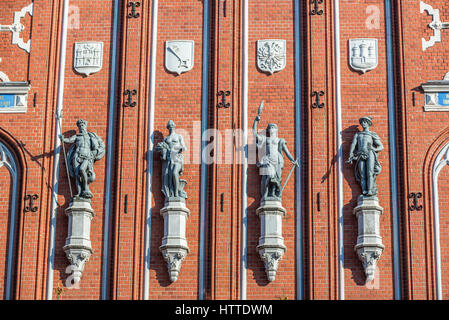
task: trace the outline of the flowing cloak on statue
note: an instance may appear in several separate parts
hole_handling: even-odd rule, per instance
[[[375,178],[381,172],[381,168],[382,168],[378,160],[378,155],[376,151],[370,150],[369,149],[368,154],[363,154],[359,148],[359,146],[357,146],[358,148],[355,155],[356,160],[356,164],[354,168],[355,172],[355,177],[357,181],[361,183],[362,178],[362,174],[360,171],[360,162],[368,160],[368,157],[373,157],[374,161],[373,173]],[[369,134],[372,138],[374,143],[376,140],[380,140],[379,136],[374,132],[369,131],[369,132],[362,131],[357,133],[358,134]]]
[[[260,175],[267,175],[271,184],[276,184],[280,189],[281,183],[282,170],[284,166],[283,148],[286,143],[284,139],[280,138],[272,139],[262,135],[258,134],[256,137],[256,143],[258,151],[258,155],[261,157],[257,164],[260,169],[259,170]],[[271,152],[267,149],[268,147],[267,143],[275,144],[271,150]],[[271,139],[270,141],[267,140]]]
[[[76,167],[80,165],[83,161],[88,160],[89,164],[87,169],[88,181],[87,183],[92,183],[95,179],[95,174],[93,170],[93,163],[96,161],[101,159],[105,154],[105,145],[101,138],[96,134],[92,132],[87,132],[90,138],[91,152],[90,156],[87,158],[79,158],[77,152],[77,147],[76,143],[72,144],[67,154],[67,158],[70,176],[75,178]]]

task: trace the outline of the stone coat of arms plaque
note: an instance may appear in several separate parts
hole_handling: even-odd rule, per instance
[[[166,41],[165,46],[165,66],[168,71],[179,74],[190,71],[194,65],[194,40],[175,40],[173,41]]]
[[[364,73],[367,71],[372,70],[376,68],[378,64],[378,43],[377,39],[350,39],[348,49],[349,47],[349,63],[352,69]]]
[[[75,43],[74,50],[74,67],[75,71],[81,74],[88,76],[101,70],[103,61],[103,42],[81,42]]]
[[[278,72],[285,68],[286,64],[286,40],[277,40],[270,39],[266,40],[257,40],[257,65],[260,70],[272,74],[275,72]]]

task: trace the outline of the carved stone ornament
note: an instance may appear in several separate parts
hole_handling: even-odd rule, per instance
[[[422,15],[425,11],[432,16],[432,22],[427,26],[433,30],[433,34],[428,41],[422,37],[422,50],[424,51],[429,48],[433,46],[438,42],[441,42],[441,31],[444,29],[449,29],[449,23],[445,22],[441,22],[440,17],[440,13],[439,9],[433,9],[433,7],[421,1],[420,4],[420,12]]]
[[[284,69],[286,65],[286,40],[270,39],[265,40],[257,40],[257,65],[260,70],[267,73],[272,74],[275,72],[278,72]]]
[[[442,80],[431,80],[421,85],[424,92],[425,101],[424,111],[449,111],[449,74],[448,72]]]
[[[279,263],[283,256],[286,250],[284,243],[284,239],[282,236],[282,220],[286,213],[286,211],[282,206],[281,201],[271,200],[262,201],[261,205],[256,212],[260,219],[260,234],[261,234],[257,248],[256,248],[264,264],[267,277],[270,282],[275,280]]]
[[[21,37],[20,38],[20,33],[25,29],[24,25],[21,23],[21,19],[24,18],[27,13],[31,16],[33,16],[33,3],[29,4],[29,5],[14,13],[14,17],[12,25],[0,25],[0,31],[12,32],[12,44],[16,45],[27,52],[30,53],[31,40],[30,39],[25,43]]]
[[[103,42],[80,42],[74,44],[74,53],[73,66],[76,72],[88,76],[91,74],[98,72],[102,69],[103,61]]]
[[[66,239],[65,245],[63,249],[70,263],[71,270],[74,283],[78,283],[82,276],[86,262],[87,262],[93,252],[91,244],[90,235],[91,221],[94,217],[94,213],[89,200],[73,199],[69,206],[66,210],[66,214],[69,218],[68,223],[68,236]]]
[[[165,66],[168,71],[179,74],[190,71],[194,65],[194,40],[174,40],[172,41],[166,41],[165,46]]]
[[[363,73],[376,68],[378,64],[378,39],[350,39],[348,49],[349,47],[349,63],[352,69],[359,71]]]

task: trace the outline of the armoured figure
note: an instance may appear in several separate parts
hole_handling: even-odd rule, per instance
[[[261,109],[259,115],[255,118],[252,129],[255,137],[258,153],[258,160],[257,165],[260,169],[259,172],[262,177],[261,186],[261,192],[262,200],[280,200],[282,191],[281,182],[282,170],[284,166],[284,160],[283,151],[289,160],[296,166],[297,162],[290,153],[287,147],[285,140],[277,136],[278,132],[278,128],[276,124],[271,123],[267,125],[266,132],[267,136],[263,135],[257,133],[257,125],[260,121],[261,117]]]
[[[155,148],[158,153],[159,151],[162,162],[162,191],[167,200],[171,198],[187,198],[187,194],[183,189],[187,182],[179,177],[183,174],[183,155],[182,153],[186,148],[183,137],[175,132],[176,124],[170,119],[166,127],[169,131],[169,135],[161,142]]]
[[[78,193],[77,196],[81,198],[89,199],[93,196],[89,188],[89,184],[95,180],[95,174],[93,168],[94,162],[100,160],[105,154],[105,145],[101,138],[94,133],[87,131],[87,123],[85,120],[79,119],[77,125],[79,129],[79,133],[69,138],[64,138],[64,136],[60,135],[61,140],[65,143],[73,143],[68,152],[67,159],[67,163],[71,177],[75,178]]]
[[[365,117],[359,118],[359,122],[364,130],[356,133],[350,148],[348,161],[346,162],[351,164],[354,160],[356,161],[355,168],[355,178],[360,183],[362,190],[362,195],[366,197],[377,196],[377,189],[376,180],[377,176],[381,171],[381,166],[378,160],[378,152],[384,149],[379,137],[376,133],[370,131],[370,126],[372,126],[372,121],[371,117]]]

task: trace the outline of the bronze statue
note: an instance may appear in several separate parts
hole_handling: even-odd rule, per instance
[[[257,124],[260,122],[263,105],[263,101],[259,108],[258,114],[254,121],[252,130],[255,137],[258,153],[258,160],[257,165],[260,169],[259,172],[262,177],[261,186],[261,192],[262,200],[280,200],[282,195],[283,187],[281,187],[281,182],[282,170],[284,166],[284,160],[283,151],[287,157],[294,165],[293,169],[298,165],[297,161],[293,158],[288,149],[285,140],[278,137],[278,128],[276,124],[270,123],[266,129],[266,136],[257,133]]]
[[[105,145],[101,138],[94,133],[87,131],[87,123],[85,120],[79,119],[77,125],[79,129],[79,133],[69,138],[64,138],[64,136],[60,135],[61,140],[65,143],[73,143],[67,154],[67,164],[69,171],[71,177],[75,178],[78,193],[77,197],[89,199],[93,196],[89,188],[89,184],[95,180],[95,174],[93,168],[94,162],[100,160],[105,154]]]
[[[155,149],[160,155],[162,162],[162,191],[167,201],[171,198],[177,198],[186,199],[187,195],[183,188],[186,184],[186,181],[180,178],[184,170],[183,157],[182,153],[186,148],[183,137],[175,132],[175,123],[171,120],[168,121],[167,127],[169,134],[164,140],[157,145]]]
[[[378,135],[374,132],[370,131],[370,126],[372,126],[372,121],[371,117],[366,117],[366,116],[359,119],[359,123],[360,123],[364,131],[357,132],[354,137],[351,145],[347,162],[351,164],[354,160],[356,161],[355,168],[355,178],[360,183],[362,190],[362,196],[367,197],[376,196],[378,192],[376,182],[377,175],[381,172],[381,166],[378,160],[378,152],[382,151],[384,147],[383,146]]]

